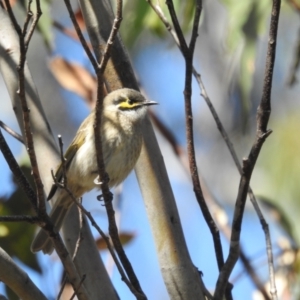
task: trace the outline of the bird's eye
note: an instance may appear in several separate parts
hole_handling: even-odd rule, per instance
[[[133,105],[134,103],[134,101],[133,100],[129,98],[127,101],[127,102],[129,105]]]

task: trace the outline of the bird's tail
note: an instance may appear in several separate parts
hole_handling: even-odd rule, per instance
[[[50,213],[50,218],[54,226],[56,231],[59,231],[61,228],[64,220],[72,204],[72,200],[70,198],[65,192],[61,190],[62,191],[57,191],[59,195]],[[31,245],[31,252],[37,252],[42,250],[44,254],[50,254],[53,252],[54,248],[53,244],[46,231],[41,228],[38,232]]]

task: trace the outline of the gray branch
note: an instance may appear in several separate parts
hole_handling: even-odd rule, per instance
[[[0,280],[12,289],[21,299],[26,300],[30,300],[34,299],[39,300],[47,300],[43,293],[39,290],[24,271],[16,265],[9,255],[0,247]]]

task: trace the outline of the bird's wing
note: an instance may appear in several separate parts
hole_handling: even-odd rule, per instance
[[[84,131],[86,131],[88,120],[91,115],[89,115],[89,117],[85,119],[83,123],[81,125],[74,139],[71,144],[68,148],[64,156],[65,160],[65,167],[67,171],[69,167],[69,166],[78,150],[84,143],[86,134],[84,134]],[[56,181],[61,182],[63,177],[63,168],[62,163],[60,163],[55,173],[55,175]],[[54,195],[57,190],[57,185],[54,183],[51,188],[51,189],[47,198],[47,200],[50,200]]]

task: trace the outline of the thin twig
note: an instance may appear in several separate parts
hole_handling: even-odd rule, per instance
[[[251,176],[259,154],[264,142],[271,132],[267,127],[271,111],[271,92],[274,66],[276,50],[277,31],[278,27],[281,0],[273,0],[273,4],[271,16],[268,48],[267,52],[266,63],[263,92],[261,101],[257,111],[257,131],[255,141],[248,157],[243,160],[243,174],[241,178],[234,214],[230,247],[229,253],[228,257],[220,274],[217,282],[215,294],[215,299],[221,299],[226,287],[226,283],[239,256],[239,252],[238,247],[240,239],[241,225]],[[269,262],[270,284],[270,293],[273,300],[277,299],[277,292],[275,282],[275,275],[273,263],[273,257],[270,243],[267,248]]]
[[[20,134],[16,132],[7,125],[4,122],[0,121],[0,127],[1,127],[9,134],[23,144],[24,144],[24,142],[23,138]]]
[[[19,36],[22,35],[22,30],[16,19],[11,7],[10,2],[9,0],[3,0],[5,1],[6,9],[9,15],[9,17],[16,31]]]
[[[110,50],[113,44],[115,38],[119,30],[122,20],[122,7],[123,3],[122,0],[118,0],[117,3],[116,13],[112,27],[112,29],[110,33],[109,38],[106,44],[104,51],[99,68],[101,73],[103,74],[107,64],[110,54]]]
[[[76,256],[80,246],[80,244],[83,238],[82,234],[83,218],[82,210],[78,207],[79,221],[79,229],[78,236],[75,246],[74,252],[72,256],[73,261],[74,260]],[[80,205],[82,202],[82,198],[80,198]]]
[[[64,0],[71,20],[75,29],[79,39],[95,71],[96,71],[98,67],[98,63],[95,57],[89,47],[79,26],[75,16],[71,5],[69,0]]]
[[[67,28],[61,24],[61,23],[57,21],[53,21],[52,23],[55,28],[66,35],[67,36],[73,40],[80,42],[80,40],[77,33],[74,30]],[[86,41],[86,43],[89,49],[93,48],[92,47],[91,44]]]
[[[90,212],[85,209],[83,205],[79,202],[77,200],[72,193],[69,188],[68,188],[63,184],[56,182],[56,184],[67,192],[69,196],[77,206],[87,217],[90,221],[92,226],[96,229],[101,236],[105,242],[107,246],[107,248],[113,258],[114,261],[117,267],[122,279],[127,285],[132,292],[134,294],[135,290],[133,286],[129,280],[128,279],[114,251],[112,244],[109,240],[109,239],[99,226],[92,216]]]
[[[37,211],[38,216],[43,222],[42,227],[48,234],[51,239],[64,266],[70,276],[70,281],[75,291],[78,288],[78,299],[87,299],[87,292],[84,286],[77,287],[80,280],[75,267],[63,243],[59,234],[55,229],[46,211],[45,202],[45,198],[37,161],[31,128],[30,119],[30,110],[28,106],[26,97],[25,76],[24,71],[26,60],[26,50],[28,49],[28,45],[26,42],[21,29],[16,20],[10,5],[9,0],[5,0],[6,6],[9,13],[10,19],[19,37],[20,53],[19,63],[17,67],[19,88],[16,92],[18,94],[21,104],[23,116],[23,123],[25,135],[25,142],[28,154],[31,162],[32,172],[37,192],[37,196],[31,199],[33,206]],[[37,21],[31,25],[31,30],[34,31],[37,24]],[[37,7],[39,7],[39,0],[36,0]],[[28,44],[30,40],[30,39],[29,37]]]
[[[85,273],[82,277],[80,282],[79,283],[78,287],[75,289],[73,294],[71,298],[70,299],[70,300],[74,299],[77,294],[77,292],[83,283],[86,278],[86,274]]]
[[[113,44],[113,42],[118,32],[122,18],[122,0],[118,0],[117,3],[116,15],[113,24],[112,29],[103,54],[100,65],[96,72],[97,76],[97,99],[95,109],[94,131],[95,133],[95,144],[97,156],[97,160],[99,179],[103,196],[108,217],[109,231],[112,241],[120,260],[124,268],[131,283],[135,289],[132,293],[139,299],[146,299],[144,292],[142,290],[137,277],[128,258],[127,257],[119,237],[117,225],[116,226],[115,214],[112,202],[113,196],[109,189],[109,178],[107,172],[106,174],[103,158],[103,147],[101,137],[98,132],[101,132],[101,123],[103,107],[103,74],[109,58],[109,53]]]
[[[30,3],[32,0],[28,2],[28,12],[32,14],[33,14],[33,20],[28,33],[27,32],[26,36],[24,35],[25,40],[24,42],[26,49],[27,50],[33,34],[34,32],[38,22],[42,14],[40,3],[40,1],[38,0],[36,0],[36,12],[34,15],[30,9]]]
[[[63,170],[63,176],[64,180],[62,183],[57,181],[57,179],[52,171],[52,176],[55,184],[60,188],[65,190],[69,196],[73,201],[78,208],[79,212],[80,224],[80,229],[82,226],[82,211],[90,221],[92,225],[98,232],[101,236],[105,242],[110,253],[117,267],[122,278],[129,288],[133,293],[136,291],[128,279],[120,263],[108,238],[98,225],[92,216],[91,213],[86,210],[82,204],[75,197],[67,185],[67,180],[65,180],[67,177],[65,163],[65,159],[63,153],[63,143],[60,135],[59,137],[60,153],[61,158],[61,162]],[[79,247],[79,242],[81,238],[81,235],[79,231],[79,236],[77,241],[72,259],[74,260]],[[64,287],[66,283],[66,280],[64,280],[62,286],[58,295],[61,295]]]
[[[63,173],[63,182],[65,186],[67,186],[67,182],[66,169],[66,160],[64,156],[63,145],[62,136],[60,135],[58,135],[58,140],[59,144],[60,154],[61,161]]]
[[[201,95],[204,99],[208,106],[216,123],[217,127],[221,134],[227,146],[229,151],[241,176],[242,174],[242,168],[235,150],[233,145],[218,115],[207,93],[204,85],[200,75],[193,66],[193,74],[198,83],[201,91]],[[161,20],[173,38],[177,46],[181,51],[179,40],[176,33],[173,29],[171,24],[168,21],[159,5],[154,5],[151,0],[146,0]],[[270,236],[267,225],[258,205],[254,194],[250,186],[249,187],[248,194],[253,205],[259,217],[261,223],[265,231],[266,240],[267,240],[266,244],[270,244]],[[241,260],[245,267],[249,272],[249,274],[253,281],[256,286],[264,296],[267,300],[265,287],[263,285],[258,279],[258,278],[250,264],[249,261],[243,260],[243,252],[240,248]],[[173,150],[175,146],[174,146],[172,142]],[[155,123],[157,121],[154,119]]]
[[[35,216],[21,215],[22,216],[16,215],[12,215],[14,216],[0,216],[0,222],[25,222],[33,224],[42,224],[43,222],[39,217]]]
[[[22,34],[25,39],[25,35],[26,37],[28,27],[33,16],[33,14],[31,10],[31,8],[32,0],[29,0],[28,2],[26,18],[24,22],[22,33]]]
[[[192,36],[190,44],[191,48],[190,50],[185,40],[180,26],[177,17],[172,1],[165,2],[168,6],[174,27],[176,39],[179,43],[182,52],[186,62],[186,78],[184,95],[185,97],[186,123],[188,152],[190,168],[195,195],[207,224],[209,227],[213,237],[219,271],[223,267],[224,261],[220,235],[219,231],[210,213],[204,198],[201,187],[196,162],[194,145],[193,132],[193,120],[191,102],[191,85],[193,66],[193,56],[195,43],[198,33],[198,25],[200,17],[201,8],[202,2],[198,1],[195,13],[195,17]],[[149,2],[153,9],[157,9],[157,6],[154,6],[150,0]],[[170,24],[168,28],[169,32],[171,29]],[[161,11],[158,10],[161,16]]]
[[[0,149],[10,169],[14,175],[18,184],[23,191],[24,191],[28,199],[31,203],[36,213],[38,213],[37,202],[36,194],[25,176],[22,171],[11,151],[2,134],[2,132],[0,129]]]
[[[41,216],[46,214],[45,199],[43,189],[43,184],[40,175],[37,162],[33,140],[30,122],[30,111],[28,107],[27,102],[25,88],[25,81],[24,68],[26,60],[26,55],[28,44],[25,44],[25,37],[23,36],[23,32],[17,22],[12,11],[9,1],[5,0],[6,5],[11,19],[15,28],[18,34],[20,43],[20,55],[19,64],[17,69],[19,78],[19,90],[16,92],[19,96],[21,103],[23,115],[23,119],[25,135],[25,142],[30,160],[32,168],[33,176],[37,192],[37,203]],[[38,6],[39,0],[36,0]],[[33,31],[37,23],[37,21],[34,26]]]
[[[207,94],[206,90],[202,81],[200,74],[194,69],[193,72],[196,79],[200,87],[202,96],[206,102],[211,112],[216,123],[217,127],[223,138],[238,170],[240,175],[242,176],[242,167],[240,163],[233,145],[211,101]],[[267,249],[271,249],[266,252],[270,261],[272,256],[271,240],[268,226],[262,213],[260,209],[253,191],[249,184],[248,193],[249,197],[252,204],[259,218],[261,224],[264,231],[266,241]],[[241,260],[253,281],[256,286],[263,295],[266,300],[269,299],[269,295],[267,294],[264,286],[258,278],[258,277],[247,258],[246,258],[240,248],[240,256]]]
[[[61,287],[60,288],[59,292],[56,298],[58,300],[60,300],[62,295],[67,282],[67,277],[65,273],[64,274],[64,275]]]

